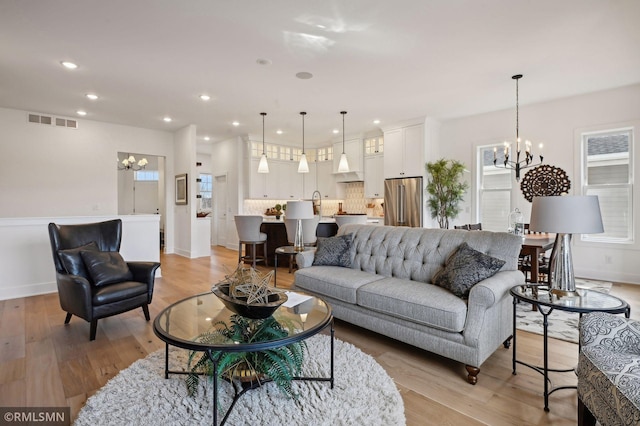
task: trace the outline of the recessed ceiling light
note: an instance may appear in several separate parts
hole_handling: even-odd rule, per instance
[[[92,100],[96,100],[98,99],[98,95],[97,95],[93,93],[88,93],[85,95],[88,99]]]
[[[372,122],[375,124],[379,124],[380,122],[381,121],[377,119]]]
[[[237,127],[237,125],[238,127],[240,123],[238,121],[234,121],[233,120],[232,125]]]
[[[209,136],[205,136],[204,139],[206,141],[210,141],[210,137]]]
[[[210,96],[205,94],[201,94],[200,97],[200,99],[204,101],[208,101],[210,100]]]
[[[302,79],[311,79],[313,76],[314,75],[309,72],[298,72],[296,75],[297,78]]]
[[[168,123],[172,121],[172,118],[167,116],[163,118],[163,122],[164,121]]]
[[[78,109],[77,114],[81,116],[86,116],[87,114],[87,112],[83,110],[79,110]]]
[[[338,134],[339,132],[339,130],[338,129],[334,129],[332,132],[334,133],[332,134]]]
[[[66,61],[61,61],[61,65],[68,69],[72,69],[70,70],[77,69],[78,67],[78,65],[72,62]]]
[[[275,132],[279,135],[283,134],[283,131],[279,129]]]
[[[260,66],[261,65],[267,66],[272,64],[272,61],[268,59],[260,58],[256,60],[256,64],[257,62]]]

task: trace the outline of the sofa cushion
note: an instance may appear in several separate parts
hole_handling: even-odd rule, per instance
[[[317,243],[317,248],[313,263],[314,266],[337,266],[349,268],[351,265],[351,252],[352,234],[347,234],[345,235],[337,236],[326,238],[318,238]]]
[[[67,273],[73,275],[81,276],[86,278],[90,278],[86,269],[80,253],[82,251],[99,251],[99,249],[96,242],[94,241],[82,246],[70,249],[58,250],[58,256]]]
[[[313,266],[315,267],[301,269],[295,272],[295,284],[298,288],[353,304],[356,304],[356,291],[361,286],[384,278],[383,276],[375,275],[349,268],[333,266]]]
[[[148,293],[149,289],[147,284],[133,281],[125,281],[106,286],[98,287],[93,296],[93,305],[103,305],[115,302],[119,302],[141,295]]]
[[[94,285],[98,287],[110,284],[131,280],[133,276],[122,256],[117,252],[85,251],[81,251],[82,257]]]
[[[458,248],[447,260],[445,267],[433,276],[433,283],[450,291],[454,294],[459,297],[467,298],[470,290],[474,285],[483,280],[492,276],[500,270],[506,262],[473,249],[464,241]]]
[[[363,307],[389,315],[450,332],[462,332],[466,321],[467,303],[447,290],[431,284],[394,278],[386,278],[362,286],[357,289],[357,304]]]

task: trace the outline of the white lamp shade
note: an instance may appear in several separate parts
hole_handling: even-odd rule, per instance
[[[267,159],[266,154],[263,153],[260,160],[258,168],[258,173],[269,173],[269,169]]]
[[[565,233],[568,234],[587,234],[600,233],[604,232],[598,198],[597,196],[592,195],[590,196],[559,196],[537,197],[533,197],[530,225],[530,230],[538,232]]]
[[[339,165],[338,168],[338,172],[345,173],[349,172],[349,166],[346,154],[342,152],[340,159]]]
[[[306,156],[307,155],[303,153],[301,156],[301,157],[298,168],[298,173],[309,173],[309,168]]]
[[[286,205],[286,219],[311,219],[314,217],[313,210],[313,206],[312,201],[289,201]]]

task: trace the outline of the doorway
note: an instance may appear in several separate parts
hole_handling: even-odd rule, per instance
[[[212,241],[214,245],[225,246],[227,242],[227,208],[227,176],[226,174],[215,176],[213,184],[213,198],[214,228]]]

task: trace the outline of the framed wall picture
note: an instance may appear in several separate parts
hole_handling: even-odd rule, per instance
[[[184,174],[180,174],[175,176],[175,205],[184,205],[188,204],[187,176],[185,172]]]

